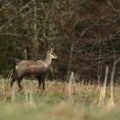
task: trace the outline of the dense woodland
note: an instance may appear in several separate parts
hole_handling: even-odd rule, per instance
[[[70,71],[74,71],[77,80],[87,79],[101,80],[104,78],[105,68],[108,65],[111,71],[114,61],[120,58],[120,0],[0,0],[0,74],[3,76],[7,76],[14,67],[16,59],[22,60],[27,59],[37,60],[38,59],[44,59],[46,52],[50,47],[50,46],[54,46],[56,54],[59,58],[52,63],[51,71],[53,75],[54,79],[66,80],[67,76]],[[116,78],[119,78],[120,69],[119,68],[119,64],[118,62],[116,73]]]

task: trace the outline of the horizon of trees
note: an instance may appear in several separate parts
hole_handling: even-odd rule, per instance
[[[46,51],[48,50],[51,45],[55,47],[55,52],[58,56],[58,60],[54,61],[52,65],[52,71],[56,79],[61,79],[65,80],[70,71],[75,71],[76,79],[81,80],[82,78],[89,79],[100,79],[104,78],[105,66],[109,66],[112,70],[113,62],[120,57],[120,8],[120,0],[56,0],[1,0],[0,3],[0,71],[1,75],[7,75],[12,68],[13,70],[15,58],[20,60],[27,59],[34,59],[32,60],[40,59],[44,59]],[[119,77],[119,67],[117,67],[116,77]]]

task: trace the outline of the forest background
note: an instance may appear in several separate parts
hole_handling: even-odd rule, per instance
[[[53,62],[51,69],[52,74],[54,79],[65,80],[70,71],[74,71],[76,80],[80,81],[81,79],[87,80],[91,80],[92,82],[101,81],[104,76],[106,66],[109,66],[111,71],[114,61],[120,57],[120,0],[0,0],[0,75],[7,76],[14,67],[16,59],[22,60],[27,59],[37,60],[38,59],[44,59],[46,52],[50,47],[50,46],[54,46],[58,59]],[[117,81],[119,82],[119,73],[120,75],[119,63],[118,63],[116,72],[115,76]]]

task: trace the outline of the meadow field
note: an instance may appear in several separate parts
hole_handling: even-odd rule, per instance
[[[120,87],[118,86],[114,87],[114,98],[115,104],[113,107],[109,107],[109,100],[110,98],[109,87],[107,87],[105,102],[102,106],[98,106],[99,100],[100,90],[101,86],[99,85],[89,85],[91,84],[85,85],[80,83],[74,84],[70,89],[69,83],[64,83],[52,81],[53,82],[47,81],[46,84],[46,89],[44,92],[42,89],[38,90],[36,89],[37,87],[37,81],[23,81],[22,84],[25,88],[21,91],[19,91],[17,85],[15,84],[13,89],[11,90],[9,86],[10,81],[6,79],[6,80],[1,78],[0,85],[0,120],[119,120],[120,118]]]

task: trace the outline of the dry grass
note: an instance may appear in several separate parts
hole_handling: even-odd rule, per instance
[[[120,112],[119,108],[120,104],[120,98],[119,94],[120,88],[115,86],[114,90],[114,94],[115,104],[114,108],[110,109],[108,109],[108,102],[110,95],[108,86],[107,88],[105,102],[103,106],[99,108],[98,105],[101,86],[91,85],[86,85],[78,83],[71,87],[72,91],[71,96],[72,94],[73,103],[69,102],[69,85],[68,83],[52,82],[47,81],[46,84],[46,89],[44,92],[42,89],[38,91],[36,88],[37,88],[37,81],[23,81],[22,84],[24,87],[23,91],[18,91],[18,89],[17,85],[15,85],[13,90],[12,91],[9,87],[9,82],[8,80],[4,80],[4,84],[2,80],[0,83],[1,87],[0,92],[0,108],[1,106],[0,113],[0,119],[5,120],[9,118],[9,120],[20,119],[26,120],[29,119],[34,120],[32,119],[40,120],[38,119],[47,120],[47,119],[54,120],[91,120],[95,119],[96,120],[98,119],[113,120],[114,116],[118,116],[117,117],[116,119],[120,120]]]

